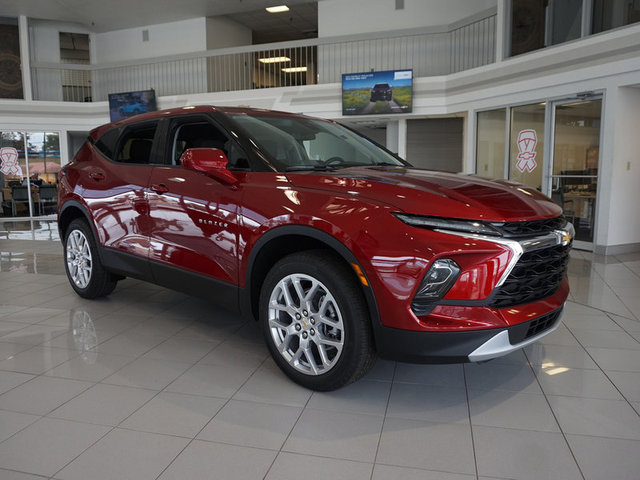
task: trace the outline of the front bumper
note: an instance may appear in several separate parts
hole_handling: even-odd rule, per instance
[[[563,307],[544,315],[506,328],[461,331],[431,332],[408,331],[379,325],[376,335],[378,354],[382,358],[413,363],[459,363],[484,361],[503,356],[537,341],[555,330],[560,325]]]

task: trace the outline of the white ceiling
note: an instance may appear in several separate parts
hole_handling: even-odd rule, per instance
[[[0,16],[13,16],[24,15],[31,18],[79,23],[96,32],[103,32],[156,24],[207,16],[234,15],[234,20],[238,21],[242,16],[235,15],[243,12],[264,11],[265,7],[286,3],[282,0],[2,0],[0,7]],[[287,5],[292,6],[307,3],[311,0],[286,0]],[[267,14],[282,18],[293,18],[288,12],[279,14]],[[300,26],[301,30],[307,30],[312,27]]]

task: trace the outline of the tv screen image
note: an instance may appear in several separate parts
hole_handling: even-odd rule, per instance
[[[118,93],[109,94],[109,101],[110,117],[111,121],[115,121],[130,117],[139,114],[157,110],[155,92],[154,90],[145,90],[143,91],[138,91]]]
[[[410,113],[412,109],[412,70],[395,70],[391,71],[352,73],[342,75],[342,105],[343,115],[352,115]]]

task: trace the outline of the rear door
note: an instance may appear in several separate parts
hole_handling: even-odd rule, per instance
[[[149,225],[147,196],[149,181],[156,158],[154,143],[158,134],[158,120],[125,126],[120,129],[109,132],[96,142],[95,147],[106,157],[82,166],[86,178],[83,183],[85,189],[82,195],[91,210],[101,242],[107,249],[107,263],[124,273],[129,273],[147,277],[149,272],[146,264],[149,251]]]
[[[199,275],[220,282],[218,293],[225,292],[225,286],[234,287],[238,284],[238,210],[243,191],[243,179],[248,168],[246,157],[237,143],[233,140],[207,116],[195,116],[177,117],[170,122],[165,147],[165,158],[166,166],[153,168],[150,181],[149,205],[150,213],[150,256],[153,272],[157,282],[171,287],[185,289],[185,284],[193,280],[197,283]],[[181,155],[187,148],[210,147],[222,149],[229,159],[230,169],[235,171],[240,183],[232,186],[223,184],[201,172],[184,169],[179,160]],[[192,290],[198,290],[199,285],[194,284]],[[185,271],[195,275],[185,275]]]

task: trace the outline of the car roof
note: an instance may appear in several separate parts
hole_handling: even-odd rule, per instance
[[[246,107],[217,106],[205,105],[199,105],[197,106],[188,106],[161,110],[137,115],[121,120],[105,124],[92,129],[89,134],[92,139],[96,140],[100,137],[107,131],[113,128],[168,117],[193,113],[206,113],[219,112],[229,114],[266,115],[284,117],[306,117],[303,115],[294,113],[279,111]]]

